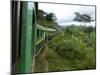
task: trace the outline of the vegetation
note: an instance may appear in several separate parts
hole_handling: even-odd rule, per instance
[[[48,46],[48,54],[46,58],[47,58],[48,64],[48,71],[58,71],[75,70],[80,70],[91,69],[95,69],[96,67],[96,34],[95,27],[89,26],[87,27],[86,25],[82,26],[72,25],[64,27],[58,26],[58,24],[57,24],[55,15],[52,13],[47,13],[42,10],[39,10],[40,15],[39,13],[38,18],[38,23],[46,27],[58,29],[57,30],[58,33],[50,40],[49,39]],[[76,13],[75,12],[76,16],[74,19],[75,21],[82,22],[87,23],[85,22],[91,23],[89,22],[93,21],[89,15],[85,14],[81,14],[77,12]],[[54,36],[52,35],[48,36],[50,37]]]
[[[94,69],[96,66],[95,64],[96,64],[96,61],[95,61],[96,59],[95,58],[96,55],[95,55],[96,52],[95,52],[95,44],[96,44],[95,41],[96,38],[95,38],[96,36],[95,36],[95,30],[90,29],[90,31],[87,31],[87,32],[83,32],[86,31],[88,28],[92,28],[92,27],[87,27],[85,30],[83,29],[84,30],[76,29],[80,27],[77,27],[77,26],[69,26],[69,27],[66,27],[66,29],[63,30],[63,32],[51,40],[49,43],[49,46],[51,51],[54,51],[56,53],[56,55],[58,55],[59,61],[62,61],[62,63],[59,64],[59,62],[56,60],[56,58],[53,57],[53,55],[52,56],[50,56],[51,54],[48,55],[48,61],[50,61],[49,63],[50,63],[49,66],[50,66],[50,69],[49,70],[52,71],[51,67],[55,69],[53,69],[54,71],[59,71],[59,69],[56,69],[57,65],[59,64],[59,67],[62,72],[63,70]],[[53,63],[56,63],[55,65],[53,65],[53,67],[52,67],[51,63],[53,64]],[[62,64],[63,66],[60,66],[60,64]],[[53,62],[52,60],[54,60]],[[64,69],[62,69],[64,67]],[[64,59],[62,60],[62,59]],[[57,63],[58,62],[58,64]],[[92,31],[91,30],[92,30]],[[55,56],[55,55],[54,55]],[[56,62],[55,62],[56,61]]]
[[[38,24],[39,24],[46,27],[51,28],[56,28],[54,27],[58,26],[57,22],[55,21],[56,19],[55,15],[52,13],[47,13],[42,10],[39,9],[38,12]]]
[[[89,15],[85,14],[80,14],[79,12],[75,12],[76,18],[75,16],[74,21],[76,21],[86,23],[91,23],[91,21],[95,21],[91,19],[93,18]],[[85,25],[86,25],[86,24],[85,23]]]

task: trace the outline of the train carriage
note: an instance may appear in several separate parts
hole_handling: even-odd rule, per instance
[[[38,25],[37,20],[38,7],[38,3],[36,2],[19,1],[12,1],[12,28],[12,71],[13,75],[15,73],[30,73],[32,72],[32,68],[34,68],[35,62],[35,56],[37,56],[41,50],[43,46],[43,40],[45,40],[47,34],[45,33],[50,32],[54,32],[57,30],[53,29],[47,28],[40,25]]]

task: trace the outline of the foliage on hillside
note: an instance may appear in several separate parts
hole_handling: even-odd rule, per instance
[[[49,42],[49,46],[51,51],[48,52],[48,56],[48,60],[50,64],[48,65],[52,66],[48,68],[51,68],[48,70],[52,71],[52,69],[55,71],[59,70],[63,71],[61,70],[70,70],[85,69],[94,69],[96,66],[96,42],[95,44],[96,40],[95,29],[94,27],[84,27],[86,28],[82,27],[84,28],[77,26],[69,26],[67,27],[57,36]],[[60,62],[63,61],[61,64],[64,66],[60,66],[60,65],[58,66],[60,69],[55,68],[57,67],[57,63],[58,65],[60,60]],[[54,51],[56,55],[52,55],[52,53],[49,53],[49,52],[53,51]],[[54,58],[55,56],[59,56],[59,58],[56,57],[56,58]],[[55,59],[57,58],[57,60]],[[52,60],[54,59],[54,61]],[[53,65],[54,64],[56,65]]]

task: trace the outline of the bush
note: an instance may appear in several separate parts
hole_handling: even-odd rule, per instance
[[[62,41],[61,43],[58,44],[58,46],[57,45],[56,51],[60,56],[65,58],[69,60],[79,60],[82,59],[84,57],[84,49],[83,49],[84,48],[84,43],[80,42],[77,41],[76,43],[74,40],[64,40],[64,41]],[[79,46],[79,45],[81,45]],[[82,51],[83,50],[83,51]]]
[[[68,61],[69,63],[70,68],[71,66],[71,70],[84,69],[94,69],[96,66],[96,54],[95,56],[96,52],[96,44],[95,46],[96,42],[95,43],[96,39],[95,31],[90,30],[88,31],[93,31],[88,33],[86,32],[77,30],[73,28],[74,29],[66,28],[68,29],[64,29],[66,30],[64,31],[53,39],[51,41],[49,44],[49,47],[56,52],[59,56],[60,57]]]

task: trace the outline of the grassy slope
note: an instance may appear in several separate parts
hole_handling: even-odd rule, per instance
[[[84,54],[88,57],[85,59],[78,60],[70,61],[60,55],[58,55],[58,53],[53,49],[49,47],[48,50],[48,56],[47,60],[48,60],[49,71],[62,71],[77,70],[82,70],[91,69],[95,69],[95,52],[93,51],[96,51],[91,48],[89,49],[90,48],[85,49],[88,50],[86,52],[88,53]],[[56,42],[59,42],[61,38],[61,36],[60,38],[59,35],[51,40],[55,40]],[[56,41],[56,39],[57,38],[58,38],[59,36],[59,38],[60,39]],[[53,43],[53,44],[57,45],[54,43]]]
[[[49,48],[48,53],[48,57],[47,61],[48,59],[48,64],[49,66],[48,67],[49,71],[61,71],[70,70],[74,70],[76,68],[72,67],[72,64],[74,63],[71,63],[65,59],[61,57],[53,50]]]

